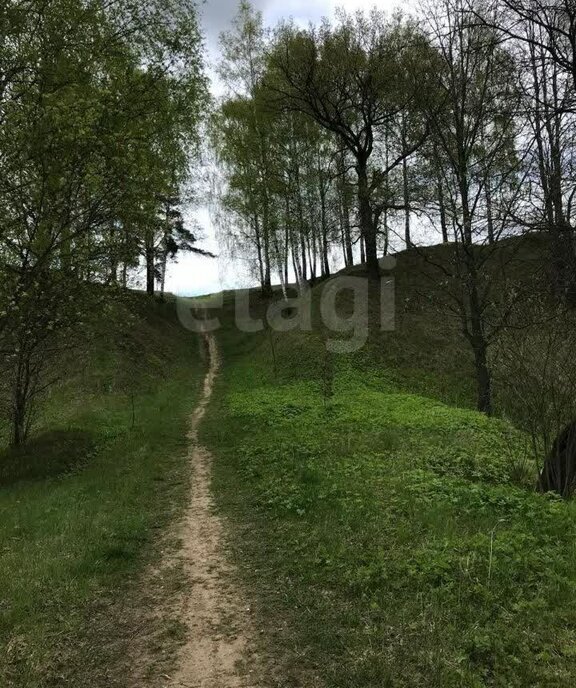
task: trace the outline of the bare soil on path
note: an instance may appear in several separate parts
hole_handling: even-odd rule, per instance
[[[236,584],[233,569],[224,552],[224,525],[215,511],[211,490],[211,471],[212,457],[207,449],[198,444],[198,430],[212,395],[213,387],[219,368],[219,357],[216,342],[212,335],[204,335],[209,358],[209,367],[200,401],[192,416],[189,434],[190,446],[190,466],[192,474],[189,504],[183,521],[178,525],[176,535],[183,546],[175,553],[168,552],[165,556],[178,558],[179,562],[163,561],[162,566],[170,567],[178,563],[182,566],[187,579],[182,599],[178,605],[180,619],[187,630],[186,641],[179,653],[177,670],[170,676],[164,675],[163,688],[256,688],[262,684],[257,681],[257,656],[253,650],[253,633],[250,609],[241,591]]]

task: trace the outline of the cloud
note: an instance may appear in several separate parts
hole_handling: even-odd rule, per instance
[[[232,21],[238,10],[239,3],[232,0],[208,0],[199,7],[201,22],[209,49],[213,52],[218,48],[219,37],[222,32],[229,29]],[[252,0],[251,4],[257,9],[264,12],[270,5],[279,4],[276,0]]]
[[[339,7],[351,12],[361,9],[368,10],[376,6],[381,9],[389,10],[399,3],[394,0],[286,0],[282,1],[274,0],[266,4],[265,20],[270,24],[274,24],[282,18],[293,17],[297,23],[305,25],[311,22],[315,23],[325,17],[332,18]]]
[[[396,6],[401,5],[400,0],[252,0],[252,6],[263,13],[264,22],[268,26],[273,26],[280,20],[292,17],[299,23],[305,25],[311,22],[316,22],[325,17],[333,17],[337,8],[341,7],[348,11],[354,11],[360,9],[368,10],[375,6],[385,10],[391,10]],[[232,20],[236,14],[239,3],[232,0],[207,0],[200,8],[202,23],[208,45],[212,53],[217,50],[219,37],[221,33],[229,28]]]

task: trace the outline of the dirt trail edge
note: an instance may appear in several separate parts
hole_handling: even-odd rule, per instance
[[[224,531],[222,521],[215,512],[211,490],[211,468],[212,458],[208,450],[198,444],[198,430],[211,398],[214,384],[219,368],[219,356],[215,338],[209,334],[204,335],[209,357],[209,368],[205,380],[201,399],[192,416],[190,428],[192,482],[189,506],[178,533],[183,544],[180,552],[189,581],[184,600],[182,619],[188,630],[187,640],[179,654],[178,669],[166,684],[172,688],[256,688],[255,655],[252,651],[250,612],[241,592],[235,585],[231,574],[233,570],[223,551]]]

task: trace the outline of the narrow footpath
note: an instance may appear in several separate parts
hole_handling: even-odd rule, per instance
[[[178,556],[183,558],[184,569],[189,581],[182,607],[182,621],[188,629],[187,641],[180,652],[178,669],[166,684],[171,688],[256,688],[256,657],[252,649],[251,637],[252,633],[250,611],[241,593],[234,584],[231,566],[224,552],[224,533],[222,521],[215,512],[211,489],[211,453],[198,443],[198,430],[211,398],[214,384],[219,368],[219,358],[216,339],[207,333],[205,339],[209,357],[209,367],[200,401],[192,416],[189,435],[192,478],[189,506],[178,533],[183,545]]]

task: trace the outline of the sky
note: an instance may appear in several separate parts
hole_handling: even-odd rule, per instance
[[[214,260],[189,254],[180,256],[177,263],[170,266],[167,276],[167,290],[179,295],[188,296],[215,293],[225,289],[246,288],[255,284],[246,267],[246,263],[240,259],[231,259],[218,243],[207,204],[187,211],[190,219],[200,226],[203,238],[197,245],[220,256]],[[262,12],[265,25],[274,26],[282,19],[292,18],[299,24],[306,25],[310,22],[318,22],[324,17],[333,17],[337,8],[342,7],[348,11],[360,9],[368,10],[375,6],[390,12],[401,3],[396,0],[252,0],[252,4]],[[212,81],[212,92],[218,96],[222,91],[212,68],[218,59],[220,33],[229,29],[237,10],[238,3],[234,0],[206,0],[201,9],[201,17],[209,61],[208,72]]]

